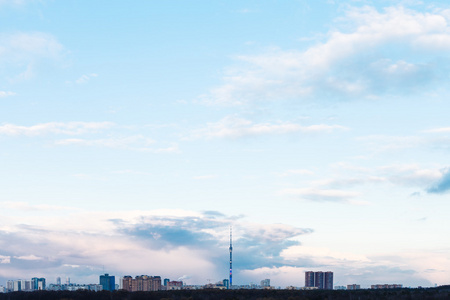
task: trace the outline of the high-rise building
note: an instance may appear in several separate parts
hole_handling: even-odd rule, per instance
[[[223,279],[223,285],[227,288],[225,289],[229,289],[229,280],[227,279]]]
[[[161,278],[160,276],[156,276],[140,275],[142,276],[137,276],[133,279],[131,276],[127,276],[123,277],[122,282],[122,288],[125,290],[134,292],[135,291],[157,291],[161,290]]]
[[[9,292],[13,291],[14,287],[14,281],[12,280],[8,280],[7,283],[6,290]]]
[[[21,281],[19,280],[15,280],[13,283],[13,291],[21,291]]]
[[[122,279],[122,289],[129,291],[132,291],[132,282],[133,280],[131,276],[124,276]]]
[[[324,285],[324,289],[328,290],[332,290],[333,288],[333,272],[329,271],[327,271],[326,273],[325,271]]]
[[[333,272],[329,271],[325,272],[319,271],[316,272],[312,271],[308,271],[306,272],[305,273],[305,287],[310,288],[314,287],[318,289],[328,289],[332,290],[333,288]]]
[[[56,283],[57,285],[61,285],[61,277],[57,277],[56,279]]]
[[[39,278],[33,277],[31,281],[32,281],[32,290],[45,290],[46,287],[45,278]]]
[[[116,290],[115,289],[115,276],[110,276],[109,274],[105,273],[104,275],[100,275],[99,280],[100,281],[99,283],[103,288],[103,290],[112,291]]]
[[[32,285],[32,281],[28,280],[22,280],[21,285],[21,290],[24,291],[31,291],[33,290]]]
[[[169,281],[167,285],[167,290],[181,290],[183,286],[183,282],[181,281]]]
[[[324,289],[324,273],[321,271],[319,271],[314,273],[314,287],[317,287],[319,289]]]
[[[306,272],[305,273],[305,287],[312,287],[316,286],[314,284],[315,280],[314,273],[313,271],[308,271]]]
[[[170,282],[170,279],[166,278],[165,278],[163,282],[164,282],[164,286],[168,287],[167,286],[168,282]]]

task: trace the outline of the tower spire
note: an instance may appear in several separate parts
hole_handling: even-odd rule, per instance
[[[232,226],[230,226],[230,244],[229,248],[230,256],[230,265],[229,282],[229,287],[231,290],[232,284],[232,249],[233,251],[232,244]]]

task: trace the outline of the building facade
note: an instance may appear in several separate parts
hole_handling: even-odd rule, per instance
[[[324,273],[321,271],[319,271],[314,273],[314,287],[315,287],[319,289],[324,289]]]
[[[352,285],[347,285],[347,290],[356,290],[360,289],[360,285],[356,284],[350,284]]]
[[[181,281],[169,281],[167,284],[167,290],[181,290],[183,286],[183,282]]]
[[[333,272],[329,271],[325,272],[319,271],[316,272],[312,271],[309,271],[305,272],[305,287],[308,288],[312,288],[323,289],[332,290],[333,288]]]
[[[115,289],[115,276],[111,276],[108,274],[104,274],[99,277],[99,283],[102,287],[103,290],[112,291],[116,290]]]
[[[314,281],[315,283],[314,276],[314,272],[312,271],[308,271],[306,272],[305,273],[305,287],[314,287]]]
[[[45,278],[39,278],[33,277],[31,281],[32,281],[32,289],[35,290],[45,290],[46,286],[46,283]]]
[[[125,290],[133,292],[138,291],[157,291],[161,290],[161,277],[159,276],[154,276],[142,275],[140,276],[136,276],[134,279],[130,276],[124,276],[122,280],[122,288]]]
[[[329,271],[328,271],[324,273],[324,289],[328,290],[332,290],[333,288],[333,272]]]

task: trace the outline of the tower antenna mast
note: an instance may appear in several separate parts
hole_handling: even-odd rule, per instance
[[[233,251],[232,244],[232,228],[230,225],[230,244],[229,248],[230,256],[230,265],[229,282],[229,286],[231,290],[232,284],[232,249]]]

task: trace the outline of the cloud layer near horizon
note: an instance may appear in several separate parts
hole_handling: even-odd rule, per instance
[[[187,283],[196,283],[205,281],[198,273],[220,280],[227,276],[229,225],[233,225],[234,273],[240,280],[271,277],[273,283],[281,282],[294,274],[301,274],[308,269],[316,269],[325,266],[339,272],[351,272],[351,268],[346,265],[349,260],[359,264],[358,268],[377,273],[380,278],[385,270],[394,271],[376,259],[362,256],[358,257],[350,253],[335,253],[331,250],[323,249],[313,249],[301,245],[298,238],[306,234],[313,234],[313,229],[299,228],[281,224],[263,224],[247,223],[243,217],[228,217],[218,212],[205,212],[201,214],[183,210],[173,211],[160,211],[112,213],[99,213],[79,212],[41,222],[36,218],[29,218],[27,224],[22,223],[22,218],[16,218],[17,225],[2,226],[0,230],[0,261],[2,265],[0,278],[23,278],[47,275],[49,283],[53,282],[51,276],[69,276],[75,281],[96,279],[103,268],[118,277],[126,275],[148,274],[174,278],[184,277]],[[409,274],[415,280],[424,280],[414,271],[407,269],[406,264],[397,266],[395,273]],[[360,282],[366,275],[351,275]],[[290,278],[290,283],[295,284],[299,279]],[[169,259],[172,263],[166,264]]]
[[[103,266],[118,276],[149,273],[157,275],[177,277],[185,275],[196,281],[202,281],[197,272],[200,267],[203,273],[220,278],[220,267],[227,261],[228,235],[229,226],[234,225],[236,251],[240,253],[236,267],[237,271],[260,266],[271,266],[275,264],[282,264],[281,251],[292,245],[299,245],[299,241],[290,240],[301,235],[311,233],[312,229],[302,229],[280,224],[266,225],[245,223],[242,219],[224,216],[217,212],[206,212],[202,214],[186,211],[106,213],[72,213],[63,217],[53,217],[47,222],[40,222],[35,218],[30,218],[24,225],[22,218],[16,218],[17,225],[3,225],[0,231],[1,261],[3,265],[0,276],[4,278],[18,277],[27,278],[33,273],[57,276],[69,275],[80,280],[97,276]],[[29,211],[25,204],[9,208]],[[167,265],[167,261],[181,260],[176,264]],[[39,210],[47,210],[41,206]]]

